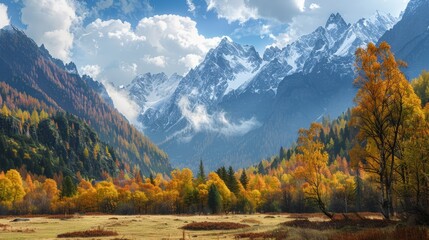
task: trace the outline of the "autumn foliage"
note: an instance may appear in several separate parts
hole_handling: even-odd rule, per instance
[[[359,89],[355,98],[356,106],[332,121],[326,117],[319,123],[314,123],[307,129],[299,130],[297,143],[288,148],[280,148],[279,154],[247,168],[238,170],[222,167],[206,175],[202,160],[197,175],[187,168],[173,170],[169,175],[152,173],[143,175],[138,165],[120,164],[115,160],[115,171],[103,171],[96,180],[78,172],[66,174],[52,172],[51,176],[22,167],[15,170],[3,168],[7,173],[0,173],[0,209],[2,213],[34,214],[45,213],[84,213],[95,212],[125,214],[205,214],[275,212],[297,212],[301,213],[321,211],[328,217],[334,219],[330,224],[343,224],[348,221],[335,221],[336,212],[380,211],[386,219],[395,216],[412,220],[416,223],[428,223],[429,209],[429,157],[429,105],[422,105],[421,99],[429,99],[429,78],[426,72],[411,85],[400,71],[401,63],[396,61],[387,43],[377,46],[369,44],[367,48],[358,50],[356,64],[358,72],[355,82]],[[3,103],[0,113],[4,123],[12,127],[3,129],[24,134],[46,124],[46,131],[62,136],[61,115],[36,109],[31,113]],[[65,140],[65,153],[70,153],[75,149],[79,149],[79,158],[86,159],[89,169],[106,167],[110,161],[121,156],[94,137],[90,142],[80,145]],[[19,144],[0,139],[16,150],[16,158],[13,151],[8,152],[11,159],[23,159],[30,163],[39,149],[35,144],[21,151]],[[69,166],[79,167],[72,162],[75,158],[62,158],[60,154],[54,161],[68,161]],[[367,222],[369,224],[384,224],[390,221]],[[69,141],[73,136],[73,132],[66,131]],[[1,159],[3,166],[10,159]],[[21,97],[31,102],[31,98]],[[303,221],[295,224],[307,224]]]

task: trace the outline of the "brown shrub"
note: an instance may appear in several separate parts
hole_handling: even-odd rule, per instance
[[[429,234],[428,229],[421,227],[397,227],[393,233],[393,234],[396,239],[402,239],[406,240],[409,239],[409,240],[413,239],[420,240],[420,239],[424,240],[429,239]]]
[[[334,235],[330,240],[425,240],[429,239],[428,230],[424,228],[414,227],[399,227],[393,230],[379,229],[369,229],[354,233],[353,234],[349,233],[343,233]]]
[[[298,220],[290,221],[282,223],[283,226],[301,228],[306,228],[319,230],[332,229],[341,229],[346,227],[367,228],[382,228],[396,224],[398,222],[383,220],[364,219],[356,220],[345,219],[343,220],[335,220],[319,222],[312,222],[308,220]]]
[[[251,233],[243,233],[235,235],[235,239],[239,239],[246,238],[253,240],[254,239],[273,239],[277,240],[286,239],[289,235],[287,230],[276,230],[274,231],[269,232]]]
[[[5,224],[0,224],[0,228],[6,228],[10,226],[11,225]]]
[[[196,222],[190,223],[182,227],[182,229],[189,230],[230,230],[243,228],[250,227],[248,226],[250,225],[231,222],[208,222],[204,221],[206,222]]]
[[[79,237],[83,238],[88,237],[95,237],[112,236],[116,236],[119,234],[115,231],[110,231],[102,229],[98,229],[82,231],[70,232],[62,234],[60,234],[56,237],[61,238],[74,238]]]

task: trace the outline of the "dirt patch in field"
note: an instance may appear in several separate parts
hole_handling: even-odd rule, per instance
[[[240,221],[241,223],[254,224],[261,224],[262,222],[256,219],[250,218],[248,219],[244,219]]]

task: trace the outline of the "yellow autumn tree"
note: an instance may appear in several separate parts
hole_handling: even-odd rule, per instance
[[[10,191],[12,204],[22,200],[25,195],[25,191],[23,185],[22,179],[20,174],[17,170],[11,169],[6,172],[6,178],[8,178],[12,184],[11,187]]]
[[[380,192],[380,199],[381,211],[385,218],[389,219],[393,213],[393,188],[395,171],[402,156],[402,144],[408,131],[412,131],[409,124],[411,119],[424,117],[420,108],[420,99],[417,97],[412,88],[400,70],[405,64],[396,60],[387,43],[383,42],[378,47],[372,43],[368,44],[367,49],[359,48],[356,52],[356,67],[358,75],[354,82],[359,89],[355,98],[356,105],[352,111],[352,116],[351,125],[359,129],[359,135],[360,143],[365,145],[364,150],[366,154],[355,154],[366,157],[357,160],[362,162],[365,170],[374,174],[378,177]]]
[[[306,198],[314,202],[323,213],[330,218],[332,218],[333,214],[328,212],[327,207],[327,201],[329,192],[329,188],[327,185],[327,180],[325,175],[329,170],[327,167],[328,159],[328,155],[324,149],[324,145],[318,138],[319,135],[322,128],[322,125],[318,123],[312,123],[309,129],[299,129],[298,145],[297,164],[300,166],[296,168],[295,173],[296,178],[304,180],[303,188]]]

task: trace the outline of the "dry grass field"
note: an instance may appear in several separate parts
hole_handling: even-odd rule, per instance
[[[306,219],[312,222],[329,221],[319,214],[293,215],[284,214],[274,215],[255,214],[253,215],[183,216],[171,215],[150,215],[128,216],[106,215],[74,216],[68,218],[43,216],[29,217],[29,221],[11,222],[17,217],[5,217],[0,219],[0,239],[124,239],[184,239],[230,239],[333,239],[334,235],[355,232],[361,229],[355,227],[340,230],[329,227],[319,228],[302,228],[294,225],[286,226],[285,222]],[[104,237],[92,236],[88,238],[58,238],[59,234],[75,232],[114,232],[118,235]],[[240,223],[231,225],[245,226],[241,228],[228,230],[207,230],[208,223],[217,222],[221,226],[228,223]],[[189,223],[203,223],[204,230],[182,230]],[[393,225],[387,228],[395,229]]]

